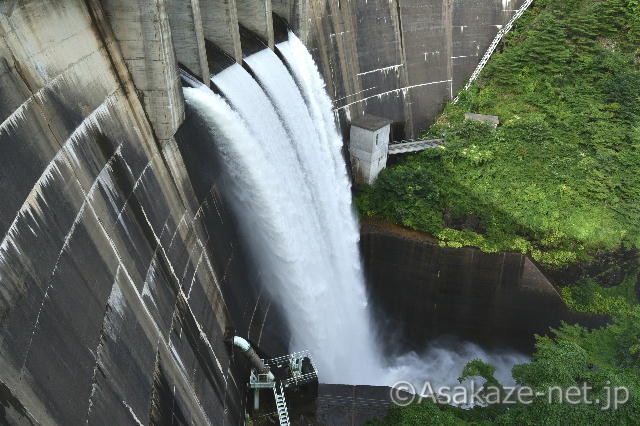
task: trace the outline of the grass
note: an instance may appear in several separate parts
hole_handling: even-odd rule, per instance
[[[445,138],[444,147],[411,155],[383,172],[374,186],[362,188],[357,203],[361,215],[383,219],[436,236],[444,246],[476,246],[487,252],[513,250],[528,254],[542,264],[558,267],[591,258],[599,253],[617,250],[640,248],[640,38],[640,6],[637,0],[537,0],[506,38],[502,51],[494,55],[478,82],[467,92],[461,93],[458,104],[450,104],[423,136]],[[498,115],[502,125],[495,131],[482,123],[464,120],[464,112]]]
[[[486,251],[513,250],[527,253],[545,265],[561,267],[611,252],[640,249],[640,18],[640,0],[537,0],[507,37],[503,50],[492,59],[480,79],[455,105],[450,104],[424,136],[445,138],[445,147],[411,156],[383,172],[374,186],[362,189],[357,201],[361,215],[389,220],[436,236],[442,245],[457,247],[471,245]],[[594,279],[585,276],[574,286],[560,289],[570,309],[607,314],[613,322],[593,331],[578,325],[563,325],[549,336],[539,336],[531,363],[515,366],[512,373],[518,384],[543,392],[550,386],[591,386],[590,398],[604,400],[608,386],[624,386],[630,390],[630,401],[616,410],[603,410],[597,405],[550,404],[546,398],[535,398],[532,404],[494,405],[467,410],[426,401],[406,407],[392,407],[384,418],[369,422],[374,425],[407,425],[580,424],[627,425],[640,424],[640,307],[637,294],[638,264],[634,264],[620,284],[607,288],[599,286]],[[495,132],[481,123],[463,120],[466,111],[500,116],[502,124]],[[461,379],[473,374],[492,382],[492,368],[477,359],[465,367]]]

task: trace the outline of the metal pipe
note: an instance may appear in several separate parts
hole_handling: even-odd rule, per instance
[[[267,374],[270,381],[276,380],[268,367],[264,363],[251,346],[249,342],[243,338],[238,336],[234,336],[232,340],[233,345],[242,351],[248,359],[251,364],[259,374]]]

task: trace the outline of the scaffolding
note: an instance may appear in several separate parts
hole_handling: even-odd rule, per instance
[[[289,417],[285,394],[286,389],[317,381],[317,373],[312,359],[308,351],[302,351],[262,361],[267,368],[268,366],[268,372],[260,372],[253,367],[250,374],[249,385],[254,391],[254,411],[260,409],[260,389],[272,389],[274,397],[279,422],[281,426],[289,426],[290,422]],[[307,369],[305,372],[305,360],[309,361],[306,363]]]

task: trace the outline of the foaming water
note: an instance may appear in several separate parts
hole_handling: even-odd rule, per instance
[[[357,244],[359,236],[354,214],[345,200],[350,199],[350,186],[344,163],[335,161],[333,147],[327,145],[326,128],[316,125],[294,80],[274,52],[266,49],[246,59],[261,86],[241,67],[232,66],[212,79],[242,121],[244,132],[242,137],[232,133],[216,140],[228,152],[243,152],[242,165],[236,164],[237,158],[225,158],[224,163],[234,170],[243,170],[260,182],[262,194],[255,198],[256,187],[249,193],[244,189],[251,182],[239,183],[249,178],[236,172],[234,191],[228,191],[253,256],[259,266],[265,286],[283,307],[292,332],[291,350],[310,349],[323,381],[337,383],[363,383],[381,367],[371,330]],[[220,115],[212,114],[211,121],[220,128],[228,124]],[[209,102],[223,102],[209,95]]]
[[[508,379],[511,365],[526,358],[490,354],[471,344],[460,344],[454,348],[434,344],[422,354],[410,353],[385,361],[371,321],[358,247],[359,231],[352,205],[350,184],[342,154],[342,142],[334,122],[330,100],[325,91],[324,83],[311,56],[296,36],[290,33],[290,40],[277,45],[292,73],[269,48],[245,58],[255,78],[239,65],[234,65],[211,79],[225,99],[204,87],[184,89],[186,102],[206,121],[225,166],[225,196],[233,207],[251,255],[261,272],[261,279],[275,301],[281,304],[292,333],[291,350],[310,349],[323,383],[390,385],[400,380],[410,381],[419,389],[426,379],[436,386],[455,382],[466,362],[479,357],[497,366],[499,378]]]
[[[451,390],[459,386],[463,386],[468,389],[472,388],[470,379],[461,384],[458,380],[465,365],[475,359],[480,359],[490,364],[496,368],[494,376],[503,386],[515,386],[516,384],[511,375],[511,369],[513,365],[528,362],[528,357],[512,352],[500,352],[488,351],[475,344],[447,339],[438,339],[430,343],[422,353],[409,352],[394,358],[386,370],[385,378],[389,381],[385,385],[392,385],[399,381],[406,381],[412,385],[416,393],[426,395],[430,392],[437,392],[439,387],[447,387]],[[481,380],[476,380],[476,384],[480,384]],[[431,387],[426,387],[427,381]]]

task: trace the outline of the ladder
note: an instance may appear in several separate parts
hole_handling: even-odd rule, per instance
[[[273,387],[273,390],[279,421],[280,426],[290,426],[290,421],[286,404],[284,391],[281,383],[278,390],[278,385]]]
[[[533,2],[533,0],[526,0],[520,8],[516,12],[507,24],[499,30],[496,36],[482,58],[480,62],[472,74],[469,80],[464,87],[465,91],[469,89],[472,83],[476,80],[503,38],[511,29],[516,20],[520,18]],[[458,100],[458,96],[454,100],[455,104]]]

